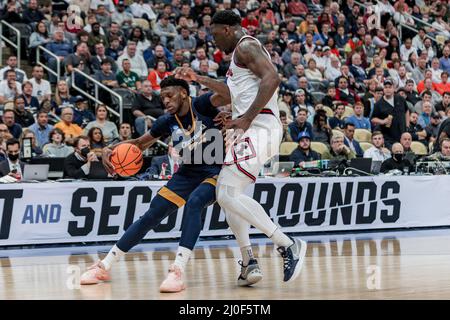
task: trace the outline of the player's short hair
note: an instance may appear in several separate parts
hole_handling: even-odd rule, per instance
[[[212,24],[219,24],[232,26],[241,25],[241,17],[231,10],[222,10],[224,11],[219,11],[215,13],[212,19]]]
[[[161,89],[168,87],[177,86],[179,86],[186,90],[186,93],[189,94],[190,92],[189,88],[189,84],[184,80],[175,78],[174,76],[170,76],[161,81],[160,85]]]

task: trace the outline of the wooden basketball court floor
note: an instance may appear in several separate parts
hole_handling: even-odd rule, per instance
[[[112,282],[78,288],[74,284],[80,272],[97,260],[104,257],[110,246],[97,246],[0,250],[0,299],[195,299],[269,300],[276,299],[450,299],[450,229],[399,231],[345,235],[306,236],[302,238],[308,241],[308,252],[301,275],[293,283],[285,284],[282,280],[282,261],[275,249],[265,238],[253,239],[256,255],[264,275],[264,279],[252,288],[241,288],[236,285],[236,279],[240,269],[237,263],[239,251],[234,240],[200,241],[187,269],[187,289],[181,293],[171,294],[161,294],[158,289],[174,256],[177,243],[146,243],[138,246],[112,269]]]

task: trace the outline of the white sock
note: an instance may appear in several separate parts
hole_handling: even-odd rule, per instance
[[[242,256],[242,260],[243,266],[247,266],[250,260],[253,259],[254,259],[253,251],[251,246],[245,246],[247,247],[242,247],[240,248]]]
[[[179,246],[178,249],[176,256],[176,258],[174,264],[176,265],[183,271],[185,270],[186,266],[192,252],[193,251],[189,249],[181,246]]]
[[[111,249],[106,257],[101,261],[104,266],[106,270],[110,270],[112,266],[113,263],[118,262],[123,255],[125,255],[125,252],[121,251],[115,244]]]
[[[272,240],[277,246],[282,247],[288,247],[293,244],[293,241],[278,228],[277,228],[270,238],[272,239]]]

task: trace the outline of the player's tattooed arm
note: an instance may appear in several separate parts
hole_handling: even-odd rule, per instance
[[[235,58],[238,63],[245,66],[257,76],[261,80],[258,92],[255,99],[248,110],[243,116],[246,121],[251,122],[267,104],[277,89],[280,84],[280,80],[276,69],[265,52],[260,44],[255,41],[249,40],[242,42],[237,48]]]

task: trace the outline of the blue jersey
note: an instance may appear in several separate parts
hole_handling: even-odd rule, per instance
[[[153,137],[159,137],[168,135],[172,136],[173,144],[178,151],[183,160],[183,168],[193,170],[205,170],[219,172],[223,163],[224,145],[220,131],[220,127],[215,124],[213,119],[220,112],[212,105],[211,100],[212,93],[208,93],[192,99],[191,109],[186,115],[181,117],[169,114],[165,114],[159,117],[153,124],[150,133]]]

